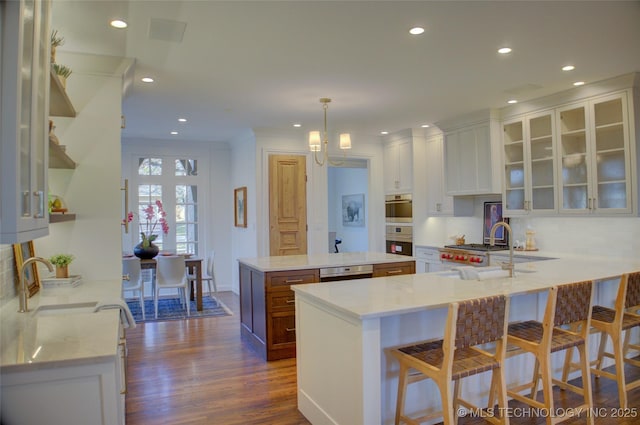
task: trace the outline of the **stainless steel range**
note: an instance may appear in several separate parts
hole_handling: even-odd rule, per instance
[[[439,249],[440,253],[440,257],[444,267],[446,269],[456,265],[469,265],[479,267],[489,266],[490,262],[490,253],[493,251],[500,251],[510,249],[506,246],[500,245],[493,246],[486,244],[466,244],[462,245],[448,245]]]

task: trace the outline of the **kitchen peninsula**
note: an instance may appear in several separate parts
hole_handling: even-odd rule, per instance
[[[525,319],[541,319],[546,301],[546,289],[554,285],[590,280],[596,281],[594,302],[612,306],[619,276],[624,273],[640,270],[640,260],[614,260],[610,258],[560,258],[516,265],[515,277],[483,280],[459,280],[433,274],[419,274],[314,285],[294,285],[296,315],[298,408],[312,424],[338,424],[361,425],[393,423],[396,399],[398,367],[385,353],[385,348],[443,336],[448,303],[498,294],[509,294],[511,301],[509,321]],[[411,385],[405,404],[409,412],[429,406],[440,408],[438,391],[430,380]],[[519,356],[508,360],[505,368],[507,384],[518,384],[528,379],[533,363],[529,356]],[[483,376],[474,376],[465,381],[464,390],[470,400],[485,404],[488,385]],[[554,371],[562,366],[561,358],[553,357]],[[590,343],[592,355],[598,344]]]
[[[242,336],[268,360],[273,360],[294,357],[296,352],[294,293],[290,288],[292,284],[315,283],[327,281],[345,280],[398,275],[415,273],[415,261],[410,257],[392,254],[373,252],[326,253],[324,254],[277,256],[239,259],[241,326]]]

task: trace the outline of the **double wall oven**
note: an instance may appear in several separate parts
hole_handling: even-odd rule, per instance
[[[396,195],[389,195],[385,196],[385,208],[386,230],[385,234],[386,244],[386,252],[396,254],[411,256],[413,255],[413,231],[412,194],[398,194]]]

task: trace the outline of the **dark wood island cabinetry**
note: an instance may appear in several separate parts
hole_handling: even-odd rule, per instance
[[[314,283],[320,283],[320,267],[298,269],[276,270],[264,270],[249,261],[240,260],[239,267],[239,276],[241,331],[243,338],[248,341],[267,361],[296,357],[295,298],[291,285]],[[415,261],[406,261],[406,256],[401,259],[385,262],[373,263],[373,277],[379,277],[415,273]],[[339,265],[352,265],[356,264],[343,261]],[[389,259],[388,254],[384,254],[385,259]],[[313,262],[306,261],[302,264],[308,264]],[[338,264],[332,261],[330,265]]]

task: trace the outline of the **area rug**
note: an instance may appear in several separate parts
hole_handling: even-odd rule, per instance
[[[205,296],[203,299],[203,309],[197,312],[195,300],[190,302],[190,317],[187,316],[187,312],[185,307],[181,305],[178,298],[160,298],[158,306],[158,318],[154,319],[154,304],[153,300],[146,299],[144,303],[145,309],[145,322],[183,319],[218,316],[228,316],[233,314],[230,309],[215,297]],[[143,322],[140,304],[137,299],[127,299],[126,301],[137,324]]]

